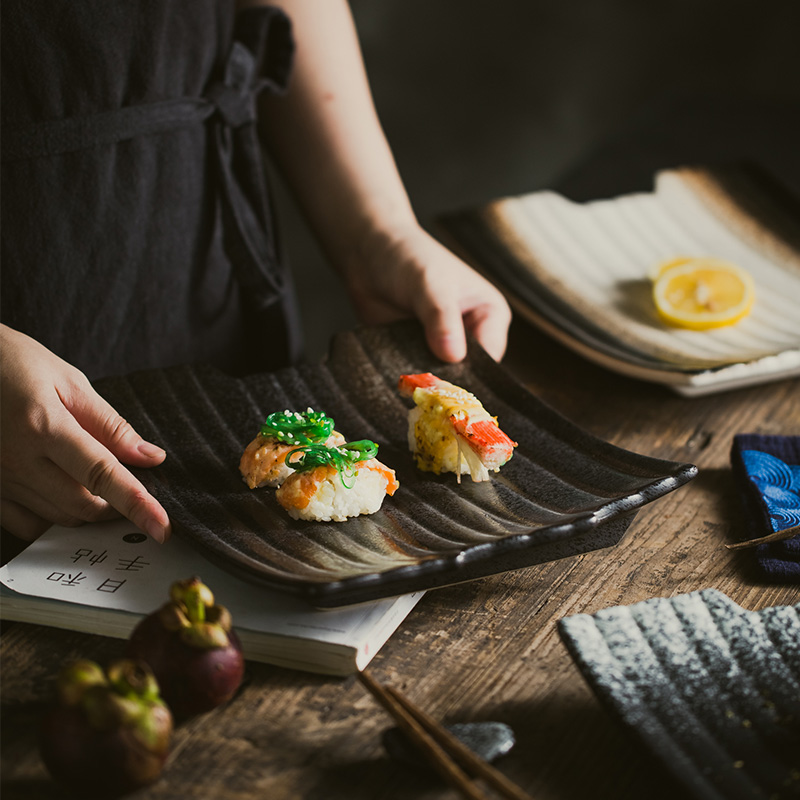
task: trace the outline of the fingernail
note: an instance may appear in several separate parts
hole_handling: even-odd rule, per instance
[[[143,440],[139,443],[138,448],[139,452],[149,458],[158,458],[163,457],[167,454],[163,449],[152,443]]]
[[[169,526],[163,526],[156,521],[152,521],[145,526],[145,530],[150,536],[152,538],[160,544],[164,544],[169,539],[170,533]]]

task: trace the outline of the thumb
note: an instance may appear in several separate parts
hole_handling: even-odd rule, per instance
[[[466,337],[463,320],[458,305],[446,297],[443,302],[432,302],[421,298],[419,305],[416,312],[424,327],[427,342],[434,355],[444,361],[453,363],[461,361],[466,355],[467,350]]]
[[[131,466],[150,467],[160,464],[166,458],[166,452],[158,446],[143,439],[127,421],[103,398],[98,394],[87,380],[85,386],[79,387],[68,394],[60,395],[64,405],[83,429],[104,446],[121,462]]]
[[[494,360],[499,362],[505,353],[508,337],[508,332],[510,321],[510,312],[507,306],[484,306],[471,312],[465,319],[466,328],[472,336]]]

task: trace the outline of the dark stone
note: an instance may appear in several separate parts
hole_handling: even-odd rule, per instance
[[[490,762],[508,753],[515,744],[514,732],[507,724],[493,721],[480,722],[458,723],[443,726],[452,734],[475,753]],[[395,727],[385,731],[382,737],[383,746],[390,757],[397,761],[427,767],[428,762],[400,729]]]

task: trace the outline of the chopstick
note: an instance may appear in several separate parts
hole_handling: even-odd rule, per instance
[[[739,550],[754,547],[761,544],[785,540],[800,534],[800,525],[795,525],[758,538],[725,545],[728,550]]]
[[[366,671],[361,671],[358,676],[361,682],[381,705],[395,720],[400,728],[419,748],[423,754],[444,778],[465,797],[475,800],[487,800],[487,796],[471,779],[470,775],[481,778],[503,797],[513,800],[533,800],[530,796],[460,741],[423,710],[419,708],[392,687],[383,687]]]

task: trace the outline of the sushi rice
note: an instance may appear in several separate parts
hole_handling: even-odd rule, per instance
[[[349,518],[365,514],[372,514],[379,510],[386,495],[392,495],[399,486],[393,471],[374,458],[356,463],[352,475],[347,478],[333,466],[323,465],[308,471],[296,472],[284,481],[276,493],[277,500],[292,518],[300,520],[331,521],[341,522]]]

